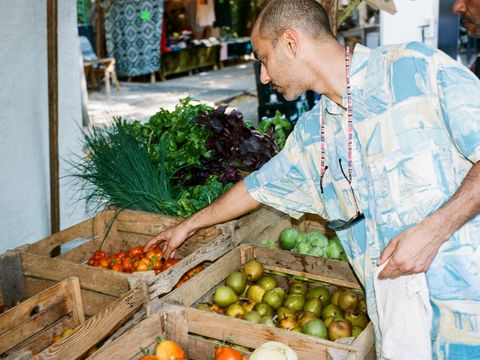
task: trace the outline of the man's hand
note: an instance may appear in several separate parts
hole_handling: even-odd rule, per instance
[[[181,245],[189,236],[189,234],[182,223],[174,227],[166,230],[160,233],[156,236],[151,239],[145,244],[144,248],[144,252],[146,252],[151,248],[157,244],[161,244],[165,259],[168,259],[169,257],[174,255],[175,249]]]
[[[424,221],[401,233],[390,241],[383,251],[376,265],[380,265],[388,260],[388,262],[382,271],[378,275],[378,279],[391,278],[395,278],[404,275],[408,275],[427,271],[436,255],[442,243],[446,240],[444,235],[440,233],[441,226],[430,218],[424,219]]]
[[[388,260],[387,264],[379,274],[378,279],[390,278],[427,271],[443,242],[448,240],[452,235],[456,231],[468,221],[480,213],[480,162],[476,162],[469,171],[459,188],[445,205],[441,207],[420,223],[405,231],[393,238],[383,251],[376,265],[380,265]]]
[[[164,231],[148,241],[143,249],[146,251],[156,244],[163,242],[162,247],[164,253],[164,257],[167,258],[173,255],[175,249],[183,243],[186,239],[194,234],[199,229],[225,222],[241,216],[258,207],[261,204],[249,194],[243,181],[240,181],[229,190],[211,204],[193,215],[174,227]]]

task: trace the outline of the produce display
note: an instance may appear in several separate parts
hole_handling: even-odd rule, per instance
[[[137,246],[128,250],[124,250],[108,255],[104,250],[98,250],[88,259],[87,264],[91,266],[107,269],[120,272],[129,273],[147,271],[153,270],[157,274],[169,268],[179,262],[179,259],[171,258],[165,260],[163,257],[163,252],[159,246],[156,246],[147,252],[143,252],[143,246]],[[179,286],[204,269],[202,265],[198,265],[190,270],[181,277],[175,288]]]
[[[77,158],[70,162],[72,179],[85,196],[88,205],[96,210],[108,205],[113,205],[120,209],[126,208],[182,217],[187,217],[207,206],[247,174],[259,168],[279,151],[280,147],[276,140],[277,136],[283,145],[286,136],[293,126],[278,114],[273,120],[263,120],[258,129],[244,120],[240,112],[233,110],[228,112],[225,106],[214,108],[195,101],[190,98],[181,99],[174,111],[162,109],[144,123],[117,118],[108,126],[96,126],[84,132],[85,149],[87,156]]]
[[[213,293],[211,301],[207,303],[202,302],[196,305],[198,309],[214,312],[228,316],[243,319],[250,322],[299,332],[324,339],[334,340],[345,337],[357,337],[369,322],[366,310],[365,300],[359,292],[349,289],[330,286],[324,286],[301,280],[285,274],[269,273],[265,272],[263,264],[255,260],[251,260],[244,264],[242,270],[230,273],[223,284],[216,287]]]
[[[265,247],[274,248],[278,248],[304,254],[332,259],[348,261],[340,241],[336,235],[329,239],[326,235],[316,230],[305,232],[300,231],[292,227],[287,227],[280,232],[277,242],[268,239],[262,241],[261,245]]]

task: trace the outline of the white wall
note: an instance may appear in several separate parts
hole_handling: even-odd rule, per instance
[[[411,41],[422,41],[420,25],[428,24],[430,25],[425,32],[425,39],[424,43],[433,47],[437,47],[438,39],[438,27],[439,5],[439,0],[395,0],[395,4],[397,9],[397,13],[392,15],[380,10],[380,44],[383,45],[401,43]]]
[[[6,250],[28,242],[34,242],[50,234],[50,221],[48,119],[46,0],[2,0],[0,4],[0,142],[0,253]],[[59,12],[59,151],[62,159],[70,157],[72,153],[80,154],[81,105],[80,96],[80,73],[75,0],[58,0]],[[83,203],[78,203],[63,179],[60,192],[61,210],[61,228],[65,228],[79,222],[86,217]],[[64,175],[68,165],[61,159],[60,164],[60,176]]]

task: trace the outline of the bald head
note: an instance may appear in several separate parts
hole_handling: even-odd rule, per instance
[[[323,6],[315,0],[270,0],[260,14],[255,24],[254,33],[264,38],[271,40],[275,43],[283,32],[289,28],[301,29],[304,33],[308,35],[313,39],[317,39],[321,37],[333,37],[329,22],[328,16]]]

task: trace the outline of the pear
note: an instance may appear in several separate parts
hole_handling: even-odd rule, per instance
[[[351,325],[347,320],[341,319],[339,320],[333,320],[328,327],[328,338],[333,341],[334,341],[339,338],[348,337],[352,336],[352,332]]]
[[[264,270],[264,265],[255,260],[251,260],[246,263],[245,263],[243,267],[243,271],[247,277],[248,281],[256,281],[262,277]]]
[[[337,305],[343,310],[353,310],[357,307],[359,299],[357,294],[350,290],[345,290],[339,295],[338,299],[338,303]]]

